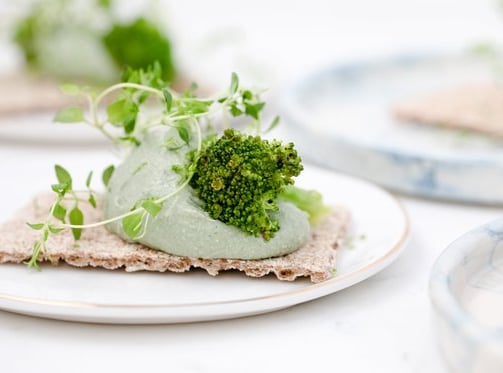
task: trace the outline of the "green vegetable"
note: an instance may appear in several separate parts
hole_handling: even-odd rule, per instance
[[[63,232],[66,228],[70,228],[75,240],[79,240],[81,235],[84,224],[84,216],[82,211],[79,207],[79,203],[83,201],[78,195],[79,191],[73,190],[73,179],[70,173],[63,167],[59,165],[55,165],[54,169],[58,183],[52,185],[52,189],[57,195],[51,207],[45,222],[37,223],[27,223],[29,227],[40,232],[40,239],[34,243],[32,256],[26,264],[30,267],[40,269],[37,262],[42,254],[47,255],[46,247],[50,234],[57,234]],[[91,206],[96,207],[96,202],[94,196],[94,192],[91,188],[92,172],[90,172],[86,179],[86,186],[88,190],[88,201]],[[70,199],[73,203],[73,207],[66,207],[64,201]],[[52,224],[54,218],[61,222],[59,225]],[[52,258],[48,257],[49,261]]]
[[[146,212],[145,211],[139,212],[133,214],[126,217],[122,220],[122,226],[126,234],[132,239],[137,239],[140,235],[143,228],[144,230],[144,224],[143,222],[146,216]]]
[[[70,189],[71,189],[72,185],[72,178],[69,172],[63,167],[59,165],[55,165],[55,172],[57,179],[60,184],[67,184]]]
[[[115,166],[114,165],[110,165],[103,171],[102,176],[103,185],[108,186],[110,179],[112,176],[115,170]]]
[[[84,217],[82,211],[77,207],[75,207],[70,211],[69,216],[70,224],[75,225],[82,225],[84,221]],[[80,228],[72,228],[72,233],[74,237],[75,240],[79,240],[81,236],[82,229]]]
[[[278,222],[271,218],[270,212],[278,209],[276,202],[277,197],[287,185],[293,184],[293,177],[298,175],[303,169],[300,158],[294,148],[292,143],[284,145],[277,141],[268,141],[256,136],[246,135],[233,129],[227,129],[222,137],[206,146],[201,152],[190,185],[195,189],[198,196],[204,203],[204,208],[209,214],[213,218],[237,227],[249,234],[260,235],[267,240],[273,237],[280,228]]]
[[[85,184],[89,194],[88,199],[89,204],[94,208],[98,207],[97,206],[96,200],[92,190],[91,188],[91,184],[93,175],[93,171],[90,171],[87,178],[86,177],[86,182]]]
[[[123,25],[115,25],[103,38],[104,45],[115,63],[120,67],[128,66],[134,69],[145,69],[155,61],[159,62],[163,72],[163,79],[167,81],[172,81],[175,75],[175,71],[171,53],[171,45],[168,39],[162,34],[158,30],[155,25],[143,18],[140,18],[129,24]]]
[[[34,2],[28,13],[17,22],[13,31],[13,40],[20,48],[28,66],[44,73],[51,73],[61,77],[86,78],[92,82],[116,81],[124,68],[145,69],[157,61],[162,69],[164,80],[171,82],[175,76],[175,69],[169,39],[156,24],[143,17],[139,17],[127,24],[117,23],[111,0],[96,0],[89,2],[87,11],[82,13],[82,7],[71,1],[63,0],[40,0]],[[73,45],[81,50],[89,60],[102,61],[102,70],[90,64],[90,71],[85,69],[86,61],[72,59],[72,50],[67,47]],[[75,68],[69,66],[55,71],[47,67],[48,61],[74,61]],[[58,36],[67,36],[68,46],[61,48]],[[82,48],[82,40],[86,42]]]
[[[289,185],[284,188],[279,197],[279,200],[287,201],[293,203],[300,209],[309,214],[309,220],[312,225],[316,225],[331,213],[331,208],[323,204],[322,194],[314,190],[306,190],[290,185]]]
[[[125,234],[132,240],[140,239],[147,231],[149,222],[160,214],[166,201],[172,198],[185,188],[192,187],[201,201],[202,206],[212,218],[237,227],[248,234],[262,237],[266,240],[271,239],[280,228],[272,213],[278,209],[278,200],[289,200],[310,214],[313,222],[327,211],[316,193],[292,189],[293,180],[303,169],[300,159],[292,143],[284,144],[276,140],[269,141],[260,137],[262,130],[262,111],[265,105],[257,94],[241,87],[237,75],[233,73],[227,93],[209,98],[199,98],[196,94],[196,84],[181,94],[170,89],[162,78],[161,62],[142,69],[127,69],[123,77],[123,82],[115,84],[97,93],[68,84],[63,89],[67,94],[87,96],[88,110],[73,108],[64,109],[56,118],[63,122],[81,121],[101,132],[116,145],[122,147],[133,147],[139,145],[145,133],[158,126],[167,126],[175,129],[171,138],[166,139],[162,151],[186,152],[182,162],[162,172],[176,171],[180,178],[176,189],[165,195],[141,197],[126,213],[86,225],[79,203],[87,203],[96,208],[95,192],[91,188],[93,174],[89,173],[85,181],[86,190],[74,190],[71,174],[60,165],[55,168],[58,183],[51,186],[57,196],[45,221],[29,223],[31,228],[40,232],[40,239],[34,244],[29,266],[36,267],[39,255],[47,255],[46,247],[50,234],[56,234],[65,229],[71,229],[76,241],[80,238],[82,229],[97,227],[120,221]],[[248,131],[254,135],[227,128],[220,138],[212,124],[219,113],[223,116],[221,122],[227,127],[230,117],[241,117],[248,121]],[[115,169],[113,164],[104,170],[101,176],[103,183],[107,188],[112,178]],[[143,115],[148,97],[152,98],[149,103],[157,101],[157,107],[148,106],[148,115]],[[278,125],[280,117],[275,117],[266,129],[270,130]],[[141,163],[135,171],[139,172],[146,163]],[[82,198],[81,192],[87,193],[87,198]]]
[[[16,29],[14,33],[14,41],[20,46],[23,53],[26,61],[29,65],[33,66],[37,64],[38,56],[38,51],[36,47],[36,37],[39,20],[36,12],[34,12],[22,20],[21,20]]]
[[[60,204],[56,204],[54,209],[53,210],[53,216],[62,222],[65,223],[66,213],[67,215],[67,210]]]
[[[145,200],[141,205],[151,216],[155,218],[158,215],[161,210],[163,205],[160,203],[158,203],[154,200]]]

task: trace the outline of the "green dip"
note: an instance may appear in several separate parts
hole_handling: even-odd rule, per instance
[[[202,202],[196,197],[192,188],[188,185],[179,193],[165,202],[159,214],[149,221],[145,235],[137,241],[142,244],[171,254],[201,258],[259,259],[283,255],[295,251],[309,238],[310,230],[308,215],[289,202],[278,202],[279,211],[273,213],[274,218],[278,219],[281,229],[267,242],[263,238],[248,235],[237,228],[211,218],[202,208]],[[147,134],[141,143],[115,171],[109,183],[109,190],[105,197],[104,206],[105,218],[111,218],[130,211],[137,201],[150,197],[161,197],[168,194],[177,188],[181,177],[172,170],[172,166],[186,163],[187,146],[177,150],[170,150],[164,144],[174,138],[178,139],[176,130],[161,128]],[[108,224],[107,228],[124,239],[129,240],[119,221]]]

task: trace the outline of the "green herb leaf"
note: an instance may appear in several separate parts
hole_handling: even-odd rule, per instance
[[[68,107],[63,109],[58,112],[57,113],[54,119],[54,122],[65,123],[72,123],[81,122],[85,121],[83,110],[79,107]]]
[[[60,233],[61,232],[65,230],[65,228],[62,228],[52,225],[49,226],[49,231],[54,234]]]
[[[73,188],[72,187],[72,178],[70,174],[66,169],[59,165],[55,165],[55,173],[59,184],[67,184],[69,189]]]
[[[64,84],[60,86],[60,90],[65,94],[71,96],[75,96],[81,93],[82,92],[79,86],[78,86],[74,84]]]
[[[141,205],[152,217],[156,217],[158,215],[162,208],[163,207],[161,203],[158,203],[152,200],[145,200]]]
[[[142,229],[142,223],[146,212],[139,212],[132,215],[125,217],[122,221],[122,226],[124,231],[129,238],[135,239],[139,236]]]
[[[133,145],[137,146],[141,144],[139,140],[134,136],[123,136],[118,138],[121,142],[133,144]]]
[[[211,100],[202,100],[200,101],[193,101],[189,103],[186,103],[186,105],[184,109],[184,112],[190,114],[200,114],[205,113],[209,111],[209,107],[212,105],[213,101]]]
[[[103,183],[107,188],[109,183],[109,182],[115,170],[115,166],[114,165],[110,165],[104,170],[102,174],[102,179]]]
[[[261,102],[262,103],[252,104],[246,104],[245,109],[246,114],[257,120],[259,119],[259,114],[265,105],[265,103]]]
[[[57,203],[54,208],[53,212],[53,216],[57,219],[65,223],[65,221],[67,210],[59,203]]]
[[[237,74],[234,72],[233,71],[231,78],[231,83],[230,88],[229,90],[231,95],[235,94],[237,92],[239,85],[239,80]]]
[[[44,228],[45,224],[43,223],[26,223],[29,227],[35,230],[40,230]]]
[[[244,90],[242,93],[242,97],[243,101],[248,101],[252,99],[253,97],[253,93],[249,90]]]
[[[167,139],[162,146],[163,147],[169,150],[177,150],[182,148],[182,147],[186,145],[182,142],[175,140],[175,138],[171,137]]]
[[[270,132],[279,125],[280,119],[279,115],[278,117],[277,115],[273,120],[269,126],[264,132],[264,133],[268,133]]]
[[[242,115],[243,113],[244,112],[235,105],[237,104],[232,104],[230,107],[230,111],[232,116],[236,117]]]
[[[127,118],[126,119],[124,123],[124,130],[126,134],[129,134],[133,132],[136,126],[136,113],[134,116],[130,116]]]
[[[74,207],[70,212],[69,217],[70,224],[75,225],[83,225],[84,219],[83,213],[82,212],[78,207]],[[75,240],[79,240],[81,236],[82,230],[81,228],[72,228],[72,233],[74,237]]]
[[[94,195],[91,193],[89,196],[88,201],[93,208],[96,208],[97,206],[97,205]]]
[[[126,69],[122,77],[122,82],[127,82],[139,84],[152,87],[154,88],[161,89],[166,86],[166,82],[163,81],[162,76],[162,70],[161,66],[157,60],[146,68],[133,68],[129,66]],[[128,87],[127,91],[133,92],[137,89],[129,88]]]
[[[67,183],[63,183],[61,184],[55,184],[51,185],[51,189],[61,197],[63,197],[70,189],[69,185]]]
[[[172,165],[171,169],[175,172],[179,174],[183,174],[186,169],[187,168],[183,165],[177,164],[173,165]]]
[[[126,133],[130,133],[134,128],[136,122],[136,118],[139,111],[138,105],[132,101],[128,99],[120,99],[107,106],[106,112],[107,110],[108,121],[112,124],[119,127],[121,126],[125,128]]]
[[[86,184],[85,184],[87,188],[91,188],[90,187],[92,181],[93,171],[90,171],[86,179]]]
[[[175,127],[180,138],[185,144],[188,144],[190,140],[190,126],[188,122],[183,121],[178,123],[176,127]]]
[[[163,88],[162,91],[164,96],[166,107],[167,112],[170,112],[172,107],[173,99],[173,97],[171,93],[165,88]]]
[[[183,141],[187,144],[188,144],[189,140],[189,131],[184,127],[177,127],[178,134]]]

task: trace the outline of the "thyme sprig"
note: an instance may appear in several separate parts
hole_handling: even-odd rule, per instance
[[[50,236],[70,229],[76,241],[80,239],[82,230],[106,225],[120,220],[124,231],[131,240],[138,240],[144,235],[149,222],[159,214],[165,201],[175,196],[188,185],[193,175],[204,142],[212,137],[207,130],[216,116],[227,117],[245,117],[250,120],[249,128],[259,136],[262,132],[262,122],[261,113],[265,104],[255,92],[240,86],[238,76],[233,72],[229,87],[225,94],[207,98],[201,98],[196,95],[197,86],[193,84],[186,91],[179,93],[172,90],[163,81],[160,66],[156,64],[146,70],[126,70],[122,82],[109,87],[97,94],[84,87],[73,85],[65,85],[61,88],[65,94],[85,96],[88,104],[87,113],[83,108],[74,106],[63,109],[56,114],[54,121],[61,123],[76,123],[83,122],[99,131],[116,146],[129,148],[139,146],[146,131],[159,126],[168,126],[175,129],[182,144],[169,143],[165,145],[169,149],[177,150],[181,147],[187,147],[187,163],[173,168],[181,177],[178,187],[169,194],[162,196],[153,196],[136,202],[130,211],[118,216],[97,222],[85,224],[85,218],[79,204],[85,202],[96,208],[95,192],[91,187],[93,172],[89,173],[86,181],[87,199],[82,198],[81,193],[73,189],[73,181],[69,172],[59,164],[54,167],[58,183],[53,185],[52,189],[56,194],[55,200],[51,206],[47,218],[42,222],[28,224],[31,228],[40,232],[40,238],[34,244],[31,258],[27,263],[29,267],[39,268],[37,262],[42,254],[48,257],[47,243]],[[103,182],[107,187],[114,171],[114,166],[109,166],[102,173]],[[280,120],[276,116],[266,131],[275,127]],[[157,102],[157,105],[150,105],[151,101]]]

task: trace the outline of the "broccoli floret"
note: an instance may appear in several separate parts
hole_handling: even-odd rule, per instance
[[[298,175],[303,169],[300,159],[292,143],[285,145],[276,140],[268,141],[256,136],[247,135],[232,129],[227,129],[222,137],[206,145],[202,151],[197,163],[195,171],[190,182],[199,198],[204,202],[204,208],[212,218],[237,227],[250,235],[261,236],[267,241],[280,229],[278,221],[272,219],[269,213],[278,210],[276,199],[285,186],[293,184],[293,177]]]

